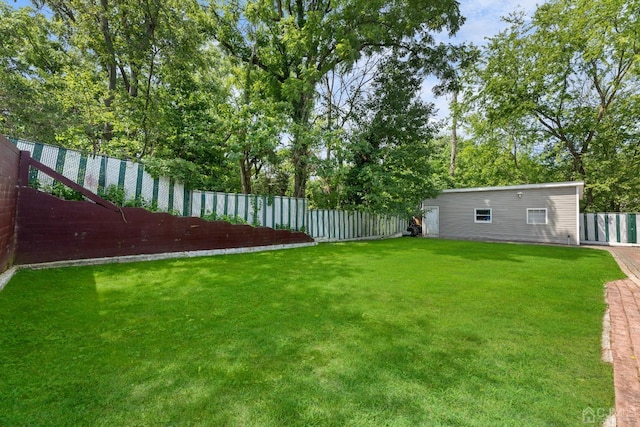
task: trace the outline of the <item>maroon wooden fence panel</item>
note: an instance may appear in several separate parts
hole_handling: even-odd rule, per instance
[[[16,264],[26,264],[68,260],[219,249],[264,246],[313,242],[312,238],[304,233],[245,225],[236,225],[221,221],[206,221],[196,217],[178,217],[165,213],[153,213],[141,208],[118,208],[94,195],[86,194],[94,201],[65,201],[27,186],[29,163],[76,190],[88,191],[30,158],[27,153],[22,156],[19,177],[20,192],[18,203]]]
[[[18,192],[18,187],[17,189],[20,152],[11,142],[7,140],[4,136],[0,135],[0,273],[4,271],[12,265],[15,251],[15,233],[16,211]]]

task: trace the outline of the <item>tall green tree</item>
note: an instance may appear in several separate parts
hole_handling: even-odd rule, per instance
[[[15,10],[2,1],[0,8],[0,131],[5,134],[40,140],[53,140],[56,134],[71,121],[62,112],[63,107],[56,96],[60,86],[57,76],[67,67],[70,61],[59,41],[53,36],[58,28],[44,15],[31,8],[23,8]]]
[[[578,179],[586,181],[585,206],[586,210],[619,210],[640,208],[624,194],[629,191],[638,194],[637,181],[629,176],[637,175],[639,130],[636,123],[640,112],[639,76],[640,28],[638,1],[614,0],[554,0],[541,5],[530,20],[521,15],[514,14],[508,18],[509,28],[490,40],[476,83],[478,92],[472,104],[475,124],[473,135],[477,142],[486,141],[486,128],[492,128],[490,135],[501,133],[550,165],[551,176],[561,169],[563,179]]]
[[[164,90],[173,73],[188,72],[187,79],[192,79],[191,74],[205,67],[203,49],[207,37],[204,33],[202,10],[197,1],[157,0],[134,1],[130,0],[34,0],[35,5],[48,7],[62,30],[55,36],[82,60],[64,74],[70,91],[66,95],[67,107],[87,114],[86,121],[90,126],[85,133],[93,151],[126,150],[129,155],[143,157],[155,150],[163,137],[164,105],[173,101],[162,97],[171,93]]]
[[[433,105],[420,100],[421,78],[410,63],[392,57],[383,62],[373,84],[373,90],[360,108],[354,132],[351,138],[353,162],[346,178],[346,198],[353,207],[382,212],[394,212],[414,214],[424,199],[435,195],[437,191],[432,178],[431,157],[433,150],[432,140],[437,128],[429,122],[433,115]]]
[[[216,49],[206,51],[203,57],[211,60],[195,68],[192,62],[175,62],[166,73],[161,73],[162,78],[155,87],[153,93],[157,121],[153,125],[157,140],[146,155],[145,162],[149,163],[152,156],[153,162],[167,175],[178,177],[193,188],[206,190],[229,191],[239,191],[239,178],[231,172],[234,170],[227,143],[227,125],[225,113],[232,89],[232,83],[226,81],[229,67]],[[131,126],[135,129],[138,123],[134,121]]]
[[[339,64],[352,64],[363,55],[369,55],[391,47],[420,56],[425,61],[436,62],[433,55],[442,51],[435,48],[433,33],[445,30],[455,34],[462,21],[456,0],[435,1],[425,0],[320,0],[272,1],[260,0],[245,2],[235,1],[211,2],[211,12],[214,18],[214,36],[227,51],[244,62],[256,65],[267,73],[271,82],[272,95],[275,100],[287,102],[290,106],[291,161],[294,167],[294,196],[304,197],[309,176],[309,164],[313,143],[311,139],[311,119],[318,85],[324,77]]]
[[[276,152],[280,142],[280,136],[285,128],[286,120],[286,106],[272,101],[265,93],[264,72],[250,63],[238,65],[235,70],[235,94],[230,97],[228,102],[223,108],[227,135],[225,139],[230,157],[237,163],[240,174],[241,191],[246,194],[253,194],[253,182],[259,178],[261,173],[266,165],[276,163]]]
[[[455,175],[458,146],[458,129],[461,111],[459,104],[459,95],[462,90],[463,84],[462,73],[471,67],[477,61],[479,54],[479,49],[472,44],[463,44],[459,46],[450,46],[451,52],[448,56],[451,60],[435,73],[441,82],[433,88],[433,92],[437,96],[451,95],[450,108],[451,125],[450,140],[450,153],[448,174],[452,179]]]
[[[352,158],[351,147],[347,144],[348,130],[352,129],[362,109],[366,94],[370,87],[382,58],[378,56],[365,58],[352,67],[339,66],[330,72],[322,79],[316,104],[313,126],[316,136],[316,155],[312,164],[313,180],[310,181],[307,193],[313,207],[325,209],[339,209],[349,201],[345,199],[345,181]]]

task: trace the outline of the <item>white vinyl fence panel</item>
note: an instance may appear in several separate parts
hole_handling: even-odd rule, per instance
[[[581,244],[638,244],[638,230],[640,226],[640,215],[636,213],[584,213],[580,215]]]
[[[401,217],[395,216],[374,215],[364,212],[333,210],[320,210],[308,210],[308,224],[307,233],[316,240],[327,241],[332,241],[362,239],[366,238],[390,236],[401,233],[407,228],[407,221]]]

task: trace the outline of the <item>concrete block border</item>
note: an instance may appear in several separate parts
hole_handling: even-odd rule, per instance
[[[309,242],[311,243],[288,244],[261,246],[206,250],[179,252],[174,252],[155,254],[147,254],[113,257],[60,261],[14,266],[0,274],[0,291],[8,284],[11,279],[19,270],[26,269],[38,270],[43,269],[98,265],[106,264],[127,263],[184,258],[190,258],[212,256],[235,254],[261,252],[316,246],[318,242]]]

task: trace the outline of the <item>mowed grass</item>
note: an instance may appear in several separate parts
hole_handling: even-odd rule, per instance
[[[560,426],[583,425],[583,409],[613,407],[612,367],[600,361],[602,318],[605,310],[603,283],[623,276],[608,252],[589,249],[403,238],[384,241],[335,244],[273,252],[117,265],[19,272],[0,294],[0,425],[193,425],[284,426],[297,425]]]

